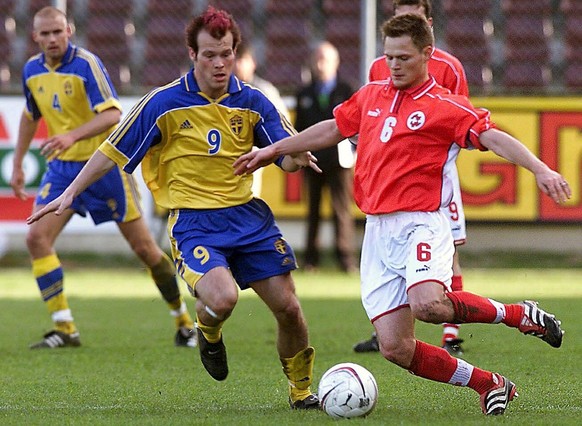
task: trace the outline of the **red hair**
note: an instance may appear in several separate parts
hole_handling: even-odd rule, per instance
[[[197,38],[200,31],[205,30],[215,39],[222,39],[229,30],[233,36],[233,50],[237,47],[241,40],[241,33],[239,28],[232,15],[224,10],[218,10],[210,5],[204,13],[194,18],[186,28],[186,41],[188,46],[192,48],[196,54],[198,51],[198,43]]]

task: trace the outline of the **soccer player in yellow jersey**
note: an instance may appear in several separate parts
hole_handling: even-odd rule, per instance
[[[90,52],[70,43],[72,33],[65,14],[54,7],[44,7],[35,14],[33,24],[33,38],[38,44],[42,52],[28,60],[23,71],[23,86],[26,99],[26,106],[21,118],[17,143],[15,149],[11,185],[16,196],[25,200],[23,161],[42,116],[48,125],[49,138],[41,143],[41,153],[46,156],[48,163],[35,202],[34,212],[59,196],[72,181],[101,143],[120,121],[121,107],[109,78],[99,58]],[[54,329],[45,335],[40,342],[33,344],[30,348],[53,348],[80,345],[79,333],[76,326],[63,289],[63,268],[54,248],[57,237],[74,214],[90,214],[95,224],[114,220],[133,250],[147,267],[153,279],[174,316],[177,329],[174,342],[178,346],[193,347],[197,345],[193,320],[188,312],[177,283],[175,268],[171,260],[156,244],[141,215],[137,188],[132,177],[118,168],[113,168],[110,172],[85,190],[63,214],[47,216],[30,227],[25,241],[32,259],[32,269],[42,296],[54,321]]]
[[[228,374],[227,356],[222,333],[223,325],[234,310],[240,290],[252,288],[272,311],[278,326],[277,349],[289,386],[289,401],[292,409],[319,408],[319,399],[310,391],[315,350],[309,346],[307,325],[296,295],[291,273],[297,266],[293,250],[283,238],[270,209],[263,200],[252,197],[252,175],[234,176],[232,166],[236,158],[257,146],[263,147],[296,133],[288,121],[258,89],[242,82],[233,74],[237,46],[241,39],[239,27],[228,13],[209,7],[205,12],[191,21],[186,32],[188,49],[194,68],[184,76],[145,95],[92,157],[78,176],[62,195],[29,218],[30,223],[55,216],[44,214],[53,211],[62,216],[90,184],[117,165],[131,173],[141,161],[143,176],[158,205],[169,210],[168,228],[175,265],[196,298],[198,342],[202,364],[215,380],[225,380]],[[310,152],[279,158],[275,163],[285,171],[294,171],[305,165],[315,166]]]

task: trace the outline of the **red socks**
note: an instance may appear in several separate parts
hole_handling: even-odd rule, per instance
[[[410,366],[409,371],[417,376],[444,383],[448,383],[457,367],[457,359],[448,354],[447,350],[417,340],[416,345],[415,352]]]
[[[505,305],[496,301],[464,291],[458,291],[444,294],[452,301],[455,312],[455,316],[454,321],[460,323],[497,323],[502,322],[511,327],[518,327],[524,312],[523,306],[517,304]]]
[[[463,289],[463,280],[462,275],[453,275],[452,277],[451,290],[454,291],[462,291]]]
[[[519,325],[523,317],[525,308],[521,305],[517,304],[513,304],[509,305],[505,305],[505,318],[501,321],[505,324],[510,327],[518,328]]]
[[[441,346],[445,345],[445,342],[453,340],[458,338],[459,332],[459,324],[445,323],[443,326],[443,333],[442,337]],[[462,275],[452,275],[451,291],[462,291],[463,287],[463,282]]]
[[[454,322],[463,323],[491,323],[498,322],[503,318],[498,318],[498,311],[489,299],[467,292],[461,291],[459,292],[453,292],[444,294],[452,301],[455,312],[455,317]]]
[[[410,366],[408,370],[417,376],[439,382],[452,384],[459,386],[467,386],[474,390],[480,394],[490,389],[494,384],[492,378],[492,373],[473,366],[463,360],[452,357],[446,350],[417,340],[414,356]]]

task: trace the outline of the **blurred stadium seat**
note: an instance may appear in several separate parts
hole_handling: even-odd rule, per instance
[[[491,60],[491,49],[492,25],[489,16],[492,4],[490,0],[476,0],[472,1],[458,0],[445,0],[443,5],[446,16],[445,39],[448,51],[460,60],[465,70],[471,91],[475,89],[483,89],[489,87],[492,81]]]
[[[560,3],[560,9],[563,13],[565,22],[564,21],[563,35],[565,55],[564,84],[568,88],[582,90],[582,1],[576,0],[562,0]]]
[[[292,92],[302,83],[302,73],[309,58],[309,45],[312,35],[312,31],[310,15],[315,5],[315,0],[268,0],[266,6],[268,17],[266,24],[265,40],[266,56],[266,66],[264,72],[265,77],[283,91]]]
[[[477,14],[476,15],[484,16],[488,15],[492,5],[492,0],[443,0],[443,6],[445,11],[450,14],[462,15],[464,16]]]
[[[534,62],[508,62],[505,67],[503,77],[503,84],[506,89],[515,89],[523,92],[528,89],[541,89],[547,87],[551,81],[552,75],[549,66]]]
[[[504,70],[503,83],[506,88],[543,88],[550,84],[551,80],[550,63],[550,42],[553,35],[553,27],[551,17],[551,0],[502,0],[501,4],[505,19],[504,28],[505,32],[504,53],[506,66]]]
[[[361,13],[361,5],[359,1],[347,0],[323,0],[322,7],[323,5],[323,13],[331,15],[358,15],[358,17]]]
[[[130,58],[131,48],[130,41],[136,31],[132,20],[133,0],[89,0],[88,11],[90,16],[85,27],[86,35],[86,45],[88,49],[98,55],[102,60],[108,71],[114,86],[119,89],[123,86],[129,86],[131,82]]]
[[[310,48],[317,41],[327,39],[337,46],[341,57],[340,75],[345,78],[359,80],[360,58],[360,24],[361,4],[358,0],[67,0],[69,18],[76,32],[73,42],[94,51],[102,58],[118,90],[123,94],[142,93],[149,88],[169,82],[191,66],[184,41],[184,27],[191,17],[209,5],[228,10],[239,22],[244,39],[256,46],[262,74],[277,85],[285,93],[292,93],[305,77]],[[582,0],[433,0],[434,27],[438,45],[458,57],[465,67],[472,94],[502,93],[523,87],[530,93],[549,93],[547,90],[578,93],[582,90],[579,73],[582,60]],[[0,57],[0,92],[5,93],[19,92],[19,74],[23,61],[39,51],[31,37],[32,17],[41,7],[53,4],[54,0],[0,0]],[[392,0],[377,0],[377,27],[393,14]],[[536,62],[530,78],[505,75],[512,69],[531,70],[527,62]],[[546,81],[548,75],[553,77],[548,86],[533,87],[533,76],[542,77],[537,83]]]
[[[560,3],[560,9],[563,13],[567,15],[570,14],[575,14],[579,15],[582,14],[582,3],[578,0],[561,0]]]
[[[180,0],[166,1],[148,0],[147,19],[145,29],[146,44],[145,53],[145,60],[142,70],[141,83],[147,88],[163,85],[177,78],[191,67],[185,40],[185,28],[194,14],[194,4],[192,0]]]
[[[290,16],[295,16],[308,17],[317,5],[315,4],[320,0],[267,0],[265,10],[269,19],[271,15]]]
[[[15,19],[13,14],[15,5],[15,0],[0,0],[0,87],[9,87],[11,81],[11,77],[13,73],[12,67],[13,53],[14,48],[13,43],[15,36]]]
[[[252,18],[253,8],[253,2],[250,0],[212,0],[208,3],[219,9],[223,9],[229,12],[236,19],[244,39],[252,36],[253,32]]]
[[[501,6],[503,11],[507,14],[536,15],[550,15],[552,8],[552,0],[501,0]]]
[[[309,56],[309,50],[306,39],[293,45],[285,46],[279,46],[272,44],[271,40],[267,46],[266,57],[266,65],[264,69],[265,78],[270,81],[282,91],[291,93],[302,83],[302,74],[305,68],[308,64]]]
[[[355,87],[360,87],[361,34],[361,9],[360,2],[348,0],[323,0],[323,11],[325,15],[325,38],[337,48],[340,56],[340,66],[338,72],[339,76],[350,83]]]

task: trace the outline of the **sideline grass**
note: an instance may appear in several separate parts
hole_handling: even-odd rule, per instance
[[[336,424],[321,412],[290,412],[286,400],[286,385],[274,347],[275,323],[264,305],[251,293],[244,292],[224,332],[229,355],[230,377],[223,383],[214,382],[201,367],[197,350],[172,347],[173,321],[145,272],[134,269],[69,269],[66,278],[66,286],[83,341],[81,348],[49,351],[29,351],[26,346],[51,326],[28,268],[3,268],[0,272],[0,309],[3,325],[0,332],[0,348],[3,370],[0,391],[0,425],[90,424],[95,425],[163,425],[199,424],[212,425],[274,425]],[[477,395],[471,390],[434,383],[415,377],[383,360],[378,354],[354,354],[351,348],[355,342],[368,337],[371,329],[359,300],[358,278],[327,272],[316,274],[296,273],[297,290],[310,326],[311,340],[316,349],[314,390],[321,375],[332,364],[348,361],[360,363],[372,371],[378,381],[380,396],[376,410],[367,418],[349,422],[368,425],[469,424],[578,425],[582,416],[582,327],[579,316],[582,294],[582,270],[499,270],[465,269],[466,289],[509,302],[531,297],[539,299],[543,307],[557,314],[567,332],[563,347],[557,350],[534,338],[522,335],[502,325],[466,325],[462,328],[468,362],[506,375],[517,384],[520,395],[502,418],[488,419],[480,413]],[[440,327],[418,323],[418,338],[435,343],[440,339]],[[193,298],[186,296],[189,306],[193,307]]]

